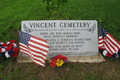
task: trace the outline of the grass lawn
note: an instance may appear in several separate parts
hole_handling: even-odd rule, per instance
[[[120,23],[119,25],[120,17],[120,7],[119,0],[91,0],[93,1],[87,0],[68,0],[68,2],[63,5],[62,8],[61,13],[60,13],[64,20],[65,19],[67,18],[63,15],[62,14],[66,13],[68,18],[66,19],[73,20],[97,20],[99,24],[99,20],[101,17],[102,22],[102,26],[112,35],[119,41],[120,41],[120,27],[119,29]],[[29,0],[18,0],[20,1],[12,0],[0,0],[0,41],[8,41],[12,39],[16,39],[14,40],[18,41],[17,35],[13,35],[17,32],[14,31],[17,31],[17,26],[19,27],[19,31],[21,28],[21,21],[24,20],[47,20],[49,19],[48,14],[44,7],[44,2],[43,4],[42,0],[33,0],[35,1]]]
[[[67,63],[60,68],[52,68],[46,61],[46,67],[44,68],[37,65],[33,63],[28,63],[24,64],[24,63],[21,64],[16,62],[16,59],[13,58],[5,59],[0,58],[0,79],[2,80],[6,80],[10,79],[15,80],[21,79],[19,80],[31,80],[29,79],[36,80],[63,80],[71,80],[75,79],[80,80],[119,80],[120,78],[120,58],[114,59],[105,58],[106,62],[99,63],[97,66],[97,64],[79,63]],[[63,5],[61,10],[60,15],[64,20],[68,19],[69,20],[97,20],[98,22],[98,29],[99,27],[99,21],[100,17],[102,21],[102,26],[114,37],[120,42],[120,0],[72,0],[68,0],[68,2]],[[24,20],[49,20],[48,13],[44,7],[44,3],[40,0],[0,0],[0,42],[6,42],[14,39],[18,44],[17,25],[20,31],[21,29],[21,21]]]

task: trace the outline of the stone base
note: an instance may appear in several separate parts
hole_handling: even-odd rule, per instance
[[[105,61],[105,60],[101,54],[99,52],[97,56],[86,56],[82,57],[84,56],[80,57],[68,57],[68,61],[71,62],[84,62],[82,63],[86,62],[91,63],[96,63]],[[30,57],[25,58],[23,57],[22,56],[20,52],[19,51],[18,59],[17,57],[17,62],[20,63],[33,62]],[[50,61],[52,59],[49,58],[45,59]]]

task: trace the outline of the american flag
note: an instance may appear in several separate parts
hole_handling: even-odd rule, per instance
[[[107,50],[112,56],[115,52],[116,54],[120,48],[120,43],[112,36],[101,26],[101,22],[100,25],[99,36],[99,40],[98,45],[99,49]]]
[[[21,31],[18,31],[19,39],[20,52],[26,54],[31,57],[32,61],[37,64],[41,66],[45,67],[44,62],[45,64],[45,60],[49,49],[49,47],[46,40],[39,38],[34,36]]]

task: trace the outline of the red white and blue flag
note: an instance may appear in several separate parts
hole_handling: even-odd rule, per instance
[[[101,26],[101,22],[100,25],[99,35],[99,39],[98,48],[100,49],[107,50],[111,55],[116,54],[120,48],[120,43],[112,36]]]
[[[44,65],[45,61],[49,48],[47,41],[45,40],[34,36],[21,31],[18,31],[19,39],[20,52],[26,54],[31,57],[32,61],[37,64],[41,66],[45,67],[45,63]]]

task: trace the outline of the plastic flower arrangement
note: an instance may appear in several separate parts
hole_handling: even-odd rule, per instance
[[[57,66],[58,67],[62,66],[60,67],[62,67],[63,64],[66,63],[67,59],[66,57],[61,55],[60,53],[59,55],[57,55],[51,59],[53,60],[50,61],[50,65],[53,67]]]
[[[1,42],[0,45],[0,59],[4,54],[6,58],[8,58],[12,56],[13,57],[17,57],[18,55],[18,53],[19,49],[18,51],[17,46],[15,40],[11,40],[11,41],[6,42],[8,43]]]

